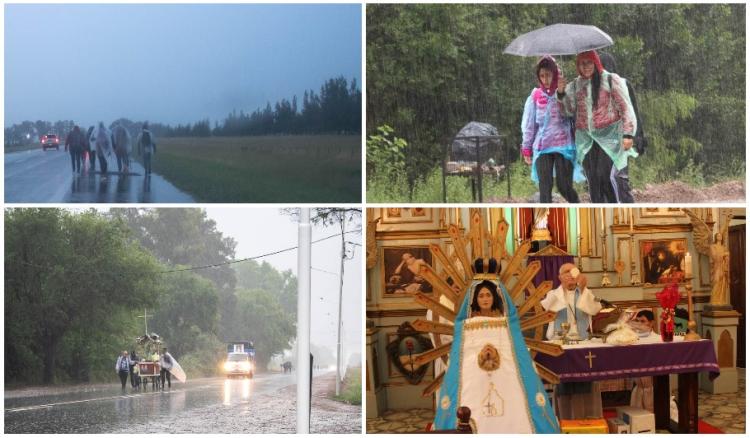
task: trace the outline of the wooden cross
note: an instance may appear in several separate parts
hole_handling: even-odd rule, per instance
[[[142,316],[138,316],[139,318],[142,317],[144,318],[145,330],[145,334],[148,334],[147,322],[147,318],[150,317],[155,316],[153,315],[148,315],[146,309],[144,309],[144,315]]]
[[[597,357],[597,356],[592,354],[591,351],[589,351],[587,356],[583,356],[589,360],[589,365],[590,369],[593,368],[593,363],[592,359]]]

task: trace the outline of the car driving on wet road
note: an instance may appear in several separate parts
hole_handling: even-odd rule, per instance
[[[41,137],[41,143],[44,151],[54,148],[59,151],[59,137],[55,134],[50,134],[45,135]]]
[[[238,376],[245,376],[252,379],[254,372],[254,365],[248,352],[229,352],[226,360],[224,363],[224,371],[227,377]]]

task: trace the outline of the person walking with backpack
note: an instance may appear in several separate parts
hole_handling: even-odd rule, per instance
[[[645,136],[643,122],[639,110],[635,91],[632,82],[621,76],[621,79],[625,82],[628,92],[635,114],[637,124],[636,133],[634,137],[633,146],[641,157],[643,155],[647,146],[648,142]],[[619,75],[616,61],[613,55],[602,51],[600,58],[603,68],[608,72]],[[611,88],[612,74],[609,78]]]
[[[539,87],[533,89],[525,104],[522,120],[522,138],[521,152],[526,164],[531,166],[531,179],[539,185],[540,203],[552,203],[553,174],[556,180],[558,190],[568,203],[579,203],[579,197],[573,185],[573,180],[580,181],[584,180],[580,165],[576,162],[576,146],[572,132],[571,119],[563,117],[559,109],[555,92],[561,74],[556,62],[552,56],[543,56],[537,64],[535,70]]]
[[[125,390],[125,388],[127,381],[130,368],[130,361],[127,351],[123,351],[116,361],[115,370],[119,375],[122,386],[122,390]]]
[[[156,146],[153,135],[148,128],[149,127],[148,122],[144,122],[142,130],[137,140],[139,155],[143,156],[143,162],[146,175],[151,175],[151,160],[152,156],[156,151]]]
[[[84,147],[84,142],[83,135],[79,128],[76,124],[68,135],[67,135],[65,143],[65,150],[69,152],[71,157],[72,169],[74,173],[81,173],[82,155]]]
[[[566,116],[574,117],[576,130],[577,162],[582,163],[587,179],[592,203],[634,203],[630,187],[627,167],[629,157],[638,157],[638,153],[633,147],[637,126],[634,109],[624,80],[619,76],[604,70],[597,52],[593,50],[577,54],[576,63],[579,76],[568,84],[564,78],[560,78],[557,95],[561,112]]]

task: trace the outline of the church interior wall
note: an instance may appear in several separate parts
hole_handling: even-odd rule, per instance
[[[633,224],[631,229],[630,220],[631,209],[617,208],[583,208],[578,211],[570,208],[570,234],[577,232],[573,226],[580,227],[581,239],[572,238],[575,259],[589,279],[589,287],[595,295],[621,306],[635,305],[639,308],[654,308],[658,322],[659,305],[655,296],[665,285],[631,284],[632,266],[638,279],[642,279],[642,269],[639,250],[641,241],[654,240],[684,239],[692,257],[694,318],[701,330],[700,312],[708,301],[711,290],[709,260],[695,250],[689,218],[683,212],[667,209],[632,209]],[[367,326],[372,335],[372,345],[368,334],[368,362],[372,360],[371,345],[376,350],[379,387],[368,393],[368,404],[372,396],[380,409],[432,408],[434,402],[432,397],[422,397],[421,392],[432,381],[435,374],[431,366],[420,383],[411,384],[394,368],[385,348],[394,338],[400,325],[424,316],[424,308],[415,303],[411,292],[387,293],[385,282],[389,282],[382,258],[388,248],[426,247],[430,244],[450,243],[450,239],[445,230],[448,223],[468,224],[472,208],[406,209],[368,208],[367,213],[368,225],[377,227],[374,234],[377,261],[367,272]],[[482,209],[485,228],[491,223],[503,218],[510,222],[512,234],[507,243],[510,248],[520,244],[517,208]],[[731,225],[745,223],[745,209],[699,208],[697,214],[708,221],[716,219],[730,211],[735,215]],[[606,256],[608,276],[613,285],[602,287],[602,256]],[[616,259],[626,262],[621,281],[614,269]],[[604,231],[600,228],[602,213],[607,218]],[[605,233],[606,255],[601,245]],[[405,216],[402,224],[394,215]],[[368,406],[368,418],[372,414]],[[684,284],[680,291],[684,294]]]

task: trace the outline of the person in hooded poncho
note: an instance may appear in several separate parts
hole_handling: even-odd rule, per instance
[[[555,93],[561,73],[555,61],[551,56],[544,56],[538,62],[535,69],[539,87],[533,89],[525,104],[521,127],[523,139],[521,149],[525,162],[531,166],[531,179],[539,185],[540,203],[552,203],[552,189],[553,175],[556,180],[558,191],[569,203],[579,203],[579,198],[573,186],[573,180],[580,181],[584,180],[580,165],[576,162],[576,146],[572,132],[570,119],[563,116],[559,108]]]
[[[100,170],[102,174],[102,179],[106,181],[106,177],[108,165],[106,156],[112,156],[112,146],[108,130],[104,127],[103,122],[99,122],[99,125],[95,135],[95,145],[96,151],[100,164]]]
[[[455,430],[457,425],[456,411],[459,407],[468,406],[471,410],[476,433],[560,433],[559,424],[541,380],[536,372],[520,326],[520,319],[508,292],[498,276],[485,275],[474,280],[464,295],[455,321],[448,368],[437,396],[436,416],[433,425],[433,430]]]
[[[129,132],[122,125],[118,124],[112,130],[113,147],[117,160],[118,172],[123,172],[121,171],[129,172],[129,155],[131,151],[131,138]]]
[[[576,64],[579,76],[569,84],[562,77],[558,83],[557,94],[560,110],[565,116],[574,117],[576,131],[577,161],[582,164],[587,178],[592,203],[614,203],[633,202],[628,175],[628,158],[639,156],[633,145],[633,141],[637,128],[637,123],[633,106],[624,80],[619,76],[604,69],[596,51],[587,51],[577,55]]]
[[[89,165],[89,169],[91,172],[95,172],[96,164],[96,154],[94,144],[95,146],[95,133],[94,135],[95,128],[94,126],[90,126],[87,131],[85,138],[85,154],[88,155]]]

